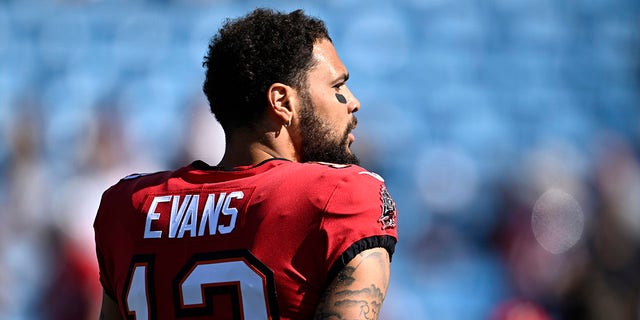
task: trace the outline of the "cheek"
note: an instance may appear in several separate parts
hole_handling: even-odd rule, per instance
[[[349,94],[341,94],[334,92],[325,92],[322,96],[318,96],[313,105],[315,113],[322,121],[324,123],[341,134],[345,131],[348,126],[350,119],[348,109],[348,104],[351,103]],[[339,99],[343,99],[348,103],[341,103]]]

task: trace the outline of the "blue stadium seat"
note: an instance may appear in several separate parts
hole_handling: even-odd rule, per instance
[[[7,5],[0,2],[0,59],[4,59],[4,54],[7,50],[12,40],[13,31],[11,22],[9,17]]]
[[[42,17],[40,28],[37,36],[35,40],[41,63],[48,68],[58,70],[63,70],[70,65],[76,63],[81,56],[88,54],[88,45],[91,37],[88,19],[81,9],[75,7],[55,6],[48,15]]]
[[[154,68],[158,62],[162,60],[169,49],[173,35],[173,31],[170,19],[164,15],[162,11],[156,9],[146,8],[134,8],[122,13],[117,24],[113,26],[116,30],[113,41],[113,51],[117,67],[135,72],[145,72]]]
[[[406,19],[402,13],[390,5],[381,5],[368,7],[352,17],[348,23],[344,25],[345,29],[342,40],[345,47],[341,54],[346,64],[353,68],[354,72],[366,77],[373,76],[385,76],[404,70],[409,62],[410,52],[412,41]],[[336,46],[340,48],[341,42]]]

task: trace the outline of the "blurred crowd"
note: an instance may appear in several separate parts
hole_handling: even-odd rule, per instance
[[[640,3],[634,0],[454,0],[406,0],[396,1],[332,0],[277,3],[274,8],[288,11],[299,8],[326,21],[336,47],[351,74],[350,87],[362,103],[354,146],[366,168],[381,174],[398,205],[400,239],[392,265],[392,280],[381,319],[596,320],[640,320]],[[130,173],[173,169],[198,158],[216,165],[224,147],[224,135],[209,110],[200,89],[203,76],[201,65],[207,42],[226,18],[239,16],[258,6],[274,6],[264,1],[234,1],[0,0],[0,208],[0,319],[96,319],[102,290],[98,280],[92,225],[102,191]]]

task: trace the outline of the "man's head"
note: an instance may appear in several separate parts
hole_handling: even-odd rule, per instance
[[[329,39],[328,31],[322,21],[307,16],[300,10],[285,14],[266,9],[257,9],[246,16],[233,20],[228,20],[210,42],[208,53],[203,63],[207,70],[203,90],[210,103],[211,110],[226,131],[250,125],[262,117],[268,105],[266,92],[273,83],[282,83],[298,89],[303,87],[307,71],[313,63],[312,54],[314,44],[321,39]]]
[[[344,163],[358,163],[357,158],[350,153],[349,146],[353,139],[349,132],[355,128],[356,121],[352,113],[358,110],[359,103],[346,87],[348,72],[338,57],[324,24],[321,20],[307,16],[300,10],[285,14],[266,9],[257,9],[246,16],[235,20],[228,20],[216,36],[211,40],[204,64],[207,70],[203,89],[210,103],[211,109],[227,134],[232,135],[241,128],[254,130],[264,124],[265,119],[277,124],[278,129],[267,129],[279,133],[281,122],[289,134],[298,161],[322,161]]]

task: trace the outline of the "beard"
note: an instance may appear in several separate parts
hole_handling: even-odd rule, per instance
[[[302,162],[307,162],[311,161],[320,162],[327,162],[339,164],[359,164],[360,161],[356,155],[352,154],[349,148],[349,133],[357,126],[357,120],[354,116],[341,136],[336,136],[335,131],[330,124],[318,117],[315,112],[315,108],[308,94],[304,91],[302,94],[303,106],[300,113],[300,125],[302,144],[301,158]]]

